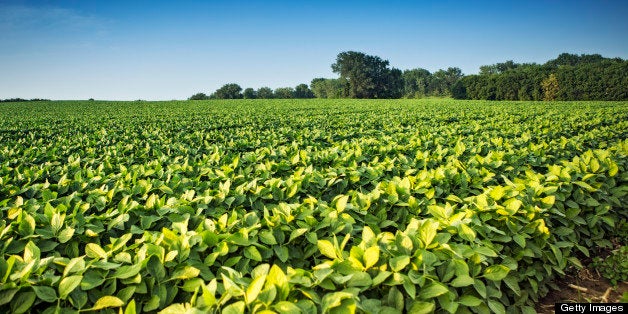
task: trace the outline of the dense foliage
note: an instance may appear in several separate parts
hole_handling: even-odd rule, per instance
[[[234,83],[229,83],[224,85],[213,93],[210,96],[211,99],[239,99],[243,98],[242,91],[242,89],[238,84]]]
[[[463,76],[461,69],[451,67],[446,70],[439,70],[433,73],[421,68],[403,71],[404,91],[403,93],[405,98],[420,98],[428,96],[451,96],[453,92],[453,87]]]
[[[35,98],[28,100],[29,99],[17,98],[12,98],[8,99],[0,99],[0,102],[28,102],[28,101],[32,102],[39,101],[50,101],[49,99],[45,99]]]
[[[99,310],[130,313],[152,311],[167,313],[221,312],[335,313],[426,312],[475,313],[534,312],[533,303],[547,291],[552,278],[579,264],[577,256],[592,256],[597,248],[627,240],[628,168],[628,103],[532,103],[458,102],[443,100],[242,100],[238,101],[9,103],[0,105],[0,311],[13,313]]]
[[[275,89],[274,91],[268,87],[262,87],[257,90],[249,87],[244,89],[244,92],[238,84],[231,83],[224,85],[209,96],[207,96],[203,93],[198,93],[190,97],[189,100],[227,99],[270,99],[311,98],[315,97],[314,93],[309,88],[307,84],[300,84],[295,87],[297,88],[287,87],[280,87]]]
[[[197,93],[188,98],[188,100],[209,100],[210,98],[210,97],[203,93]]]
[[[363,53],[354,51],[348,51],[339,53],[334,64],[331,65],[333,71],[340,75],[340,79],[347,82],[347,96],[350,98],[401,98],[403,85],[402,73],[399,69],[389,68],[389,61],[376,56],[367,55]]]
[[[463,99],[508,100],[628,100],[628,60],[605,58],[599,55],[577,55],[564,53],[542,65],[536,64],[518,64],[511,61],[483,67],[478,75],[465,76],[458,84],[458,92],[453,94],[454,98]]]
[[[310,86],[312,91],[316,98],[325,98],[330,99],[347,98],[348,92],[348,82],[344,79],[336,79],[316,78],[312,80]]]
[[[402,71],[389,67],[389,61],[359,52],[349,51],[339,53],[331,70],[339,74],[340,78],[314,78],[309,85],[301,84],[294,89],[289,87],[277,88],[273,94],[271,89],[255,91],[251,88],[246,88],[244,98],[277,98],[281,99],[294,98],[395,98],[452,97],[456,99],[495,100],[612,100],[618,101],[628,100],[628,60],[605,58],[598,54],[588,55],[579,55],[564,53],[542,65],[531,63],[518,64],[511,61],[490,65],[480,66],[480,74],[464,76],[460,68],[452,67],[432,73],[425,69],[419,68]],[[219,99],[242,98],[241,88],[230,93],[220,92],[229,86],[233,89],[236,84],[227,84],[210,96]]]

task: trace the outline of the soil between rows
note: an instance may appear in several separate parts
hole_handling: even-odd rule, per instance
[[[622,300],[623,295],[628,293],[628,282],[619,282],[615,287],[605,278],[600,275],[596,270],[591,267],[585,267],[555,281],[556,286],[560,288],[556,290],[550,290],[548,294],[540,300],[536,307],[537,312],[541,314],[550,313],[554,313],[554,303],[611,303],[626,302],[626,300]]]

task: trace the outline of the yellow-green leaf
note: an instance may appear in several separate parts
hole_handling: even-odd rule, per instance
[[[542,203],[548,205],[553,205],[555,202],[555,197],[554,195],[550,195],[543,198],[541,200]]]
[[[465,224],[460,224],[459,227],[459,233],[462,238],[468,241],[472,242],[475,240],[476,236],[476,234],[474,230]]]
[[[510,270],[509,268],[503,265],[499,264],[495,265],[493,265],[486,268],[484,272],[484,277],[490,280],[494,281],[498,281],[502,279],[507,276]]]
[[[94,307],[90,310],[98,310],[106,308],[119,307],[123,306],[124,302],[118,298],[114,296],[103,296],[95,302]]]
[[[200,270],[192,266],[185,266],[185,267],[178,269],[172,274],[171,278],[174,279],[178,279],[182,280],[189,279],[197,277],[200,274]]]
[[[489,192],[490,197],[496,201],[502,198],[505,194],[505,188],[501,186],[496,186]]]
[[[337,257],[334,246],[330,241],[326,240],[318,240],[317,243],[318,248],[321,253],[322,254],[332,259],[336,259]]]
[[[82,272],[85,270],[85,262],[83,257],[82,256],[80,257],[74,258],[70,260],[64,269],[63,275],[64,277],[71,273]]]
[[[425,300],[437,297],[448,292],[449,292],[448,288],[442,284],[437,282],[431,282],[433,283],[429,284],[422,288],[420,290],[418,297]]]
[[[258,296],[262,289],[266,279],[266,275],[262,275],[262,276],[255,278],[249,285],[246,290],[245,299],[247,304],[249,304],[257,299]]]
[[[62,279],[60,283],[58,288],[59,292],[59,297],[62,299],[66,299],[69,294],[76,288],[80,285],[83,276],[77,276],[70,276]]]
[[[434,303],[421,301],[414,301],[409,310],[408,313],[419,314],[424,314],[433,313],[435,307]]]
[[[124,314],[135,314],[137,313],[136,308],[136,304],[134,299],[132,299],[128,304],[126,308],[125,309]]]
[[[244,251],[244,255],[245,257],[255,261],[260,262],[262,261],[262,257],[258,249],[254,246],[248,246]]]
[[[107,254],[101,246],[97,244],[93,243],[88,243],[86,246],[85,251],[86,255],[91,258],[98,258],[105,259],[107,258]]]
[[[380,253],[380,250],[378,246],[374,246],[367,248],[364,252],[364,265],[367,269],[373,266],[378,262]]]
[[[346,207],[349,197],[350,196],[344,195],[337,199],[336,204],[336,209],[339,211],[344,211],[344,210]]]
[[[393,271],[398,272],[405,268],[410,262],[410,256],[404,255],[392,258],[389,261],[390,266]]]

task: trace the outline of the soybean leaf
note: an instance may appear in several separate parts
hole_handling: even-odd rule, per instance
[[[509,268],[503,265],[497,264],[498,265],[494,265],[487,267],[484,271],[484,277],[488,279],[493,281],[497,281],[501,280],[507,276],[510,270]]]
[[[257,299],[258,296],[262,289],[266,279],[266,275],[264,275],[254,279],[249,285],[246,290],[245,299],[247,304],[249,304]]]
[[[318,248],[321,253],[322,254],[332,259],[336,259],[337,257],[334,246],[330,241],[326,240],[318,240],[317,243]]]
[[[463,305],[470,307],[474,307],[480,305],[482,302],[482,300],[474,296],[470,295],[464,295],[459,298],[458,302]]]
[[[11,307],[12,313],[19,314],[24,313],[29,310],[35,301],[37,297],[34,292],[23,292],[16,295],[14,300],[12,300]]]
[[[91,258],[96,258],[105,259],[107,258],[107,254],[104,250],[100,245],[93,243],[88,243],[86,246],[85,251],[87,256]]]
[[[398,272],[405,268],[410,262],[410,256],[404,255],[396,257],[390,259],[389,262],[390,266],[393,271]]]
[[[364,265],[366,269],[370,268],[376,264],[378,262],[380,254],[380,250],[378,246],[374,246],[367,248],[364,252]]]
[[[254,246],[248,246],[244,251],[244,255],[245,257],[255,261],[260,262],[262,261],[262,257],[258,249]]]
[[[97,300],[91,310],[98,310],[106,308],[119,307],[123,306],[124,302],[118,298],[113,296],[103,296]]]
[[[244,313],[245,306],[246,306],[244,302],[243,301],[239,301],[234,303],[233,303],[225,307],[222,312],[224,314],[239,314]]]
[[[292,242],[293,240],[306,233],[309,229],[307,228],[300,228],[293,230],[290,235],[289,240],[288,242]]]
[[[410,307],[409,312],[408,310],[409,313],[418,314],[424,314],[433,313],[435,308],[435,307],[434,303],[430,302],[420,301],[414,301]]]
[[[441,283],[437,282],[433,282],[420,289],[420,291],[418,297],[422,299],[431,299],[449,292],[449,289]]]
[[[488,305],[492,312],[498,314],[505,314],[506,312],[504,305],[500,301],[492,299],[489,299],[488,301]]]
[[[137,313],[136,308],[136,304],[134,299],[132,299],[132,300],[128,302],[127,306],[125,309],[124,314],[135,314]]]
[[[20,290],[18,289],[10,289],[6,290],[0,291],[0,305],[3,305],[8,303],[12,300],[14,295]]]
[[[295,304],[291,302],[285,301],[281,301],[273,305],[273,309],[282,314],[290,314],[294,313],[296,314],[301,313],[303,312],[301,308],[300,308]]]
[[[50,303],[58,301],[57,300],[57,294],[55,290],[51,287],[45,286],[32,286],[33,289],[38,298],[42,300]]]
[[[126,279],[135,276],[140,272],[142,265],[140,264],[133,264],[135,265],[126,266],[122,266],[118,268],[115,272],[113,277],[115,278],[122,279]]]
[[[80,285],[81,281],[83,278],[83,276],[77,275],[75,276],[71,276],[63,278],[60,283],[58,288],[59,292],[59,297],[62,299],[66,299],[69,294]]]
[[[460,287],[472,285],[474,283],[474,279],[467,275],[463,275],[456,277],[450,284],[454,287]]]
[[[182,280],[189,279],[197,277],[200,273],[200,270],[192,266],[185,266],[183,267],[178,269],[174,271],[171,277],[171,279],[178,279]]]

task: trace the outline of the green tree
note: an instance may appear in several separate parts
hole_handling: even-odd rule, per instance
[[[558,81],[555,75],[552,73],[547,78],[542,81],[541,85],[543,90],[543,94],[544,96],[543,100],[548,101],[552,101],[556,99],[559,91],[559,86]]]
[[[297,98],[314,98],[314,93],[310,89],[307,84],[300,84],[298,85],[297,85],[294,91],[294,97]]]
[[[215,96],[212,98],[223,99],[241,99],[243,95],[241,94],[242,90],[242,88],[237,84],[233,83],[229,83],[224,85],[220,88],[215,91],[212,96]]]
[[[246,99],[253,99],[257,98],[257,94],[255,90],[252,88],[245,88],[243,92],[243,98]]]
[[[188,100],[205,100],[209,99],[209,95],[208,97],[205,93],[197,93],[188,98]],[[93,100],[92,98],[91,100]]]
[[[468,99],[508,100],[628,100],[628,61],[620,58],[605,58],[598,54],[583,55],[564,53],[544,64],[527,63],[519,64],[509,61],[481,67],[480,74],[467,76],[462,80]]]
[[[447,85],[447,89],[451,92],[451,87],[464,76],[461,69],[457,67],[449,67],[446,71],[445,80]]]
[[[394,68],[386,71],[384,76],[380,80],[379,85],[381,86],[381,90],[376,97],[379,98],[401,98],[403,95],[404,86],[404,82],[401,70]]]
[[[468,99],[468,97],[465,85],[463,81],[459,80],[452,86],[451,91],[451,96],[455,99]]]
[[[451,89],[455,83],[463,77],[461,69],[454,67],[450,67],[446,70],[439,70],[433,73],[429,82],[428,89],[428,94],[434,96],[451,96]]]
[[[257,98],[260,99],[272,99],[274,96],[273,91],[271,88],[267,87],[262,87],[257,90]]]
[[[562,53],[555,59],[551,60],[546,63],[546,66],[554,68],[557,68],[561,66],[577,66],[582,64],[593,63],[600,63],[606,59],[599,54],[589,54],[591,55],[586,54],[578,55],[576,54]]]
[[[310,86],[310,88],[316,98],[328,98],[327,93],[326,86],[325,88],[325,83],[327,79],[323,78],[315,78],[311,81]]]
[[[311,89],[315,97],[320,98],[342,98],[347,97],[348,93],[347,92],[348,88],[347,87],[348,83],[343,79],[336,79],[314,78],[311,83]]]
[[[401,77],[401,72],[397,70],[394,74],[392,70],[388,68],[389,62],[376,56],[372,56],[359,52],[349,51],[338,54],[336,61],[332,66],[333,72],[338,73],[340,77],[348,82],[348,96],[351,98],[388,98],[397,96],[400,93],[397,79]]]
[[[431,74],[428,70],[420,68],[415,68],[417,69],[405,70],[402,75],[404,84],[403,93],[405,98],[418,98],[426,96],[428,92],[428,86],[431,79]]]
[[[444,96],[448,94],[447,81],[447,75],[446,71],[441,69],[433,73],[428,87],[429,94],[433,96]]]
[[[274,92],[274,98],[281,99],[287,99],[294,98],[294,95],[295,91],[293,88],[289,87],[279,87],[281,88],[276,88]]]
[[[480,66],[480,75],[500,74],[505,72],[509,70],[515,69],[521,65],[516,63],[515,63],[511,60],[509,60],[503,63],[496,63],[498,64]]]

